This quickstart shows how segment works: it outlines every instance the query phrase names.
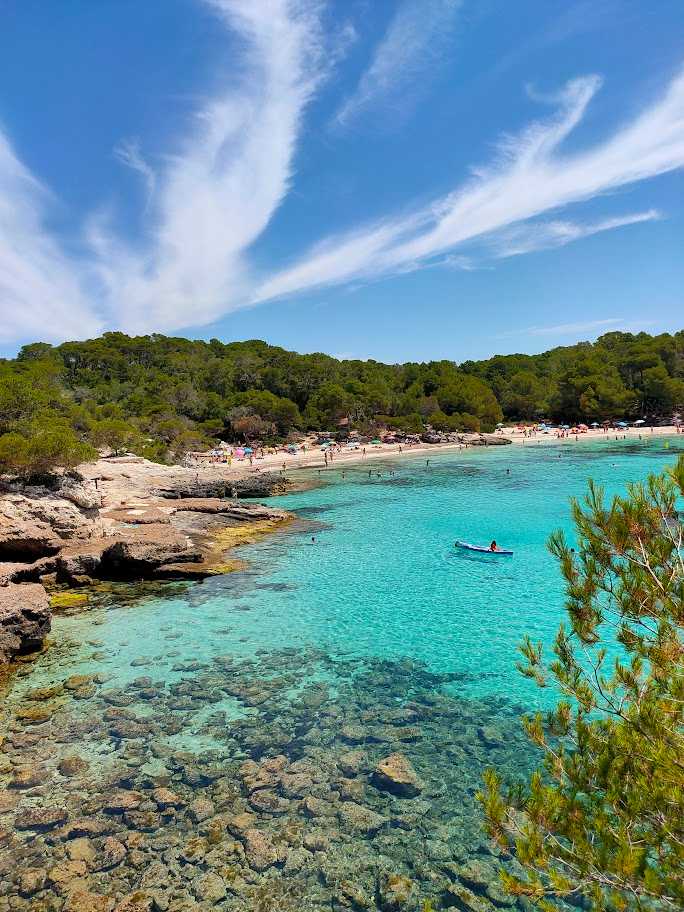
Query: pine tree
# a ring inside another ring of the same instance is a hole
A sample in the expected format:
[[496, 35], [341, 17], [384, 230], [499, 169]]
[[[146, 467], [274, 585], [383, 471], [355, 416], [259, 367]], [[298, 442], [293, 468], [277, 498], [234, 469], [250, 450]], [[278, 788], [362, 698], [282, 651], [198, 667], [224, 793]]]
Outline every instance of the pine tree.
[[547, 665], [540, 645], [527, 638], [520, 648], [524, 659], [518, 668], [542, 687], [553, 682], [561, 695], [552, 713], [524, 718], [527, 735], [542, 751], [543, 761], [524, 786], [505, 792], [496, 770], [488, 770], [480, 797], [490, 835], [504, 848], [513, 850], [526, 872], [520, 878], [501, 872], [507, 890], [551, 909], [554, 898], [586, 898], [594, 909], [676, 909], [684, 906], [684, 524], [677, 508], [684, 491], [684, 456], [676, 466], [606, 503], [602, 490], [591, 483], [585, 502], [571, 504], [578, 545], [574, 551], [559, 531], [553, 535], [548, 546], [558, 560], [565, 580], [567, 623], [559, 627], [553, 650], [555, 658]]

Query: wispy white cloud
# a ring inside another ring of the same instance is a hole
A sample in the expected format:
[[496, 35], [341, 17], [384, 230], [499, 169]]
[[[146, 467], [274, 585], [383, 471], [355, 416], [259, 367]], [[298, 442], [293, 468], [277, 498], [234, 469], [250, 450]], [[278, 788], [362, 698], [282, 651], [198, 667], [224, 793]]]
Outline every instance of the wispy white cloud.
[[505, 338], [522, 335], [529, 336], [574, 336], [585, 333], [598, 334], [616, 327], [624, 322], [624, 318], [607, 318], [598, 320], [546, 325], [535, 325], [509, 331], [499, 334], [497, 338]]
[[162, 327], [169, 329], [211, 322], [246, 295], [250, 282], [246, 251], [265, 229], [289, 188], [302, 115], [320, 76], [321, 41], [316, 0], [260, 0], [207, 0], [229, 29], [243, 41], [242, 78], [198, 110], [193, 127], [166, 169], [156, 177], [158, 188], [151, 211], [150, 242], [143, 249], [125, 244], [110, 230], [105, 215], [90, 220], [88, 238], [95, 255], [95, 268], [105, 302], [123, 327], [137, 332]]
[[[120, 145], [117, 157], [142, 175], [149, 192], [154, 190], [140, 243], [134, 244], [117, 235], [107, 210], [89, 217], [84, 229], [86, 253], [71, 261], [41, 226], [43, 203], [36, 183], [15, 157], [4, 135], [0, 163], [2, 222], [0, 226], [0, 287], [4, 292], [3, 311], [9, 302], [10, 316], [3, 320], [2, 332], [8, 337], [19, 332], [45, 337], [47, 326], [55, 326], [54, 335], [75, 337], [99, 329], [103, 322], [130, 331], [171, 330], [210, 322], [245, 299], [251, 286], [247, 250], [265, 229], [289, 189], [303, 112], [321, 78], [322, 44], [319, 0], [205, 0], [234, 37], [236, 50], [230, 59], [241, 76], [200, 107], [185, 138], [158, 172], [145, 162], [136, 143]], [[86, 301], [95, 301], [102, 320], [97, 319]], [[63, 320], [55, 320], [55, 306], [64, 310]], [[47, 305], [43, 318], [39, 317], [44, 299]]]
[[[604, 141], [572, 156], [559, 153], [560, 145], [581, 120], [593, 95], [600, 88], [600, 80], [593, 76], [574, 80], [565, 87], [557, 115], [547, 122], [533, 124], [517, 136], [504, 136], [493, 163], [474, 170], [473, 178], [452, 193], [419, 210], [340, 236], [326, 238], [292, 266], [270, 277], [254, 292], [253, 302], [327, 285], [397, 273], [410, 264], [431, 264], [435, 258], [478, 240], [496, 237], [498, 232], [548, 213], [684, 166], [684, 72], [678, 73], [658, 100]], [[594, 224], [594, 231], [614, 228], [635, 220], [631, 215]], [[636, 218], [653, 218], [656, 214], [649, 211]], [[582, 237], [582, 228], [576, 228], [577, 237]]]
[[98, 333], [103, 326], [84, 290], [82, 272], [77, 261], [60, 248], [47, 226], [55, 201], [18, 159], [4, 134], [0, 131], [0, 339], [4, 342], [39, 338], [53, 340]]
[[146, 191], [147, 205], [151, 201], [156, 187], [157, 176], [155, 171], [145, 160], [141, 152], [138, 140], [127, 140], [120, 143], [114, 150], [114, 155], [120, 162], [141, 175]]
[[588, 223], [581, 223], [564, 220], [524, 223], [504, 230], [493, 237], [491, 241], [492, 252], [496, 258], [505, 258], [563, 246], [575, 241], [600, 233], [640, 223], [654, 221], [663, 217], [657, 209], [651, 209], [644, 212], [629, 214]]
[[382, 104], [393, 103], [400, 97], [402, 110], [406, 110], [411, 96], [416, 97], [418, 87], [426, 83], [428, 70], [441, 56], [453, 29], [462, 0], [404, 0], [392, 20], [384, 37], [377, 47], [369, 65], [361, 77], [355, 92], [344, 102], [335, 115], [334, 121], [339, 127], [347, 124], [363, 113]]
[[523, 336], [574, 337], [585, 335], [594, 338], [606, 332], [618, 329], [625, 332], [637, 332], [654, 325], [654, 321], [640, 321], [628, 320], [622, 317], [615, 317], [602, 319], [547, 325], [536, 325], [519, 328], [498, 334], [496, 338], [502, 339]]
[[476, 241], [490, 258], [511, 256], [658, 217], [655, 210], [583, 223], [548, 214], [684, 166], [684, 72], [674, 78], [660, 98], [602, 142], [573, 155], [560, 152], [563, 141], [580, 121], [601, 80], [593, 76], [571, 81], [557, 99], [557, 114], [501, 141], [493, 160], [447, 196], [340, 234], [331, 234], [284, 269], [257, 276], [249, 253], [289, 191], [304, 113], [326, 69], [320, 23], [320, 0], [206, 0], [236, 39], [231, 71], [242, 74], [200, 107], [186, 136], [157, 169], [144, 160], [136, 144], [120, 147], [119, 156], [154, 188], [138, 245], [119, 237], [106, 211], [87, 219], [84, 244], [61, 245], [48, 228], [53, 200], [21, 161], [0, 131], [0, 335], [1, 339], [82, 337], [112, 327], [133, 331], [170, 331], [206, 324], [235, 309], [328, 286], [357, 283], [435, 265], [467, 270], [482, 263], [471, 251]]

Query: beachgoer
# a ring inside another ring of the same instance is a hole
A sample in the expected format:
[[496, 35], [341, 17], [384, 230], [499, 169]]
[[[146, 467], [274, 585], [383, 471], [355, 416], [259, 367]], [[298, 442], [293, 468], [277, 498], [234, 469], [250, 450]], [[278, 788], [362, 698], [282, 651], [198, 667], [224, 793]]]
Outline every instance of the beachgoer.
[[493, 552], [494, 552], [498, 550], [497, 542], [494, 540], [490, 543], [489, 550]]

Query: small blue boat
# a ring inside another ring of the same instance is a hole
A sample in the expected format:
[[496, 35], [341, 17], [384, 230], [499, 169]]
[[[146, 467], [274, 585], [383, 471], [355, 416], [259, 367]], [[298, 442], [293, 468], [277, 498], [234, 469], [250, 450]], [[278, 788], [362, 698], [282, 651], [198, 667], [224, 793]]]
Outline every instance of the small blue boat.
[[514, 551], [500, 548], [493, 550], [488, 547], [470, 544], [470, 543], [459, 541], [455, 541], [455, 547], [465, 550], [491, 555], [512, 556]]

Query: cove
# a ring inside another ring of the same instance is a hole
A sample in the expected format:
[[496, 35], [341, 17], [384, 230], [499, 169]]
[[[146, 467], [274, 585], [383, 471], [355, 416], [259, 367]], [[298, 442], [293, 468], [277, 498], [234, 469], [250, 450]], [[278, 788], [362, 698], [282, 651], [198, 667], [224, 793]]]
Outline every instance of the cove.
[[[544, 543], [559, 526], [571, 534], [568, 498], [584, 495], [588, 476], [604, 485], [609, 495], [674, 461], [684, 440], [644, 439], [467, 451], [391, 461], [322, 472], [320, 488], [272, 500], [299, 516], [288, 530], [240, 550], [248, 569], [195, 584], [157, 589], [153, 595], [128, 601], [133, 587], [116, 589], [91, 612], [55, 619], [51, 649], [15, 680], [4, 705], [0, 864], [4, 884], [0, 909], [167, 909], [286, 910], [373, 909], [468, 908], [478, 912], [513, 905], [497, 885], [497, 857], [481, 832], [474, 796], [484, 768], [493, 762], [513, 780], [536, 760], [520, 731], [519, 713], [554, 699], [515, 672], [515, 647], [525, 633], [549, 645], [564, 611], [559, 573]], [[512, 560], [462, 555], [452, 547], [456, 538], [487, 543], [493, 538], [515, 552]], [[395, 760], [389, 777], [378, 774], [378, 766], [399, 754], [410, 766], [404, 777]]]

